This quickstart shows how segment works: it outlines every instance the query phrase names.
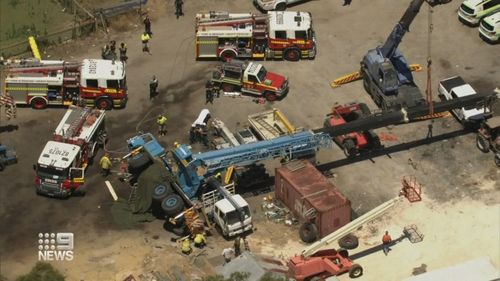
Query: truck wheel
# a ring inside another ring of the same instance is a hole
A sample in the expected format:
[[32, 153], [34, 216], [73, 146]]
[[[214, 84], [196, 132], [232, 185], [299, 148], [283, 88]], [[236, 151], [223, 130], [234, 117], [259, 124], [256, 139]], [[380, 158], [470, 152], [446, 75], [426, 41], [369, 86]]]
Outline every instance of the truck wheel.
[[489, 148], [489, 143], [487, 139], [483, 135], [479, 134], [478, 134], [476, 138], [476, 145], [479, 150], [484, 153], [488, 153], [490, 149]]
[[227, 62], [230, 61], [236, 57], [236, 52], [233, 50], [225, 50], [221, 52], [220, 57], [223, 62]]
[[286, 50], [284, 56], [286, 60], [291, 61], [298, 61], [300, 58], [300, 54], [299, 50], [294, 48], [295, 49], [290, 49]]
[[163, 201], [164, 198], [173, 193], [172, 189], [168, 183], [160, 183], [155, 186], [153, 190], [153, 194], [152, 196], [153, 200], [159, 201]]
[[45, 109], [47, 106], [47, 101], [44, 99], [40, 97], [36, 98], [33, 98], [30, 103], [33, 109]]
[[364, 103], [360, 103], [359, 106], [360, 104], [360, 108], [363, 115], [363, 117], [371, 114], [371, 112], [368, 106]]
[[351, 139], [345, 139], [343, 143], [344, 154], [348, 157], [353, 157], [357, 155], [357, 151], [355, 142]]
[[235, 86], [231, 84], [225, 83], [224, 84], [223, 82], [222, 87], [223, 92], [233, 92], [235, 90]]
[[150, 163], [150, 160], [147, 154], [145, 153], [141, 153], [135, 157], [128, 160], [129, 169], [132, 171], [138, 171], [140, 170]]
[[279, 3], [278, 5], [277, 3], [275, 10], [278, 11], [285, 11], [286, 9], [286, 3]]
[[349, 270], [349, 277], [352, 278], [357, 278], [361, 276], [362, 276], [363, 272], [363, 268], [359, 265], [357, 264], [353, 264]]
[[184, 203], [182, 199], [179, 195], [175, 194], [170, 194], [164, 199], [163, 200], [161, 206], [164, 211], [166, 216], [171, 216], [169, 217], [175, 216], [182, 212], [184, 208]]
[[316, 225], [312, 223], [305, 223], [300, 227], [299, 231], [299, 235], [302, 241], [306, 242], [307, 243], [311, 243], [317, 240], [318, 236], [318, 233]]
[[271, 92], [266, 92], [265, 91], [264, 96], [268, 102], [269, 101], [272, 102], [277, 100], [277, 95], [275, 93]]
[[107, 110], [111, 110], [113, 105], [112, 101], [110, 99], [106, 98], [101, 98], [96, 101], [96, 106], [98, 109]]
[[338, 243], [341, 248], [348, 249], [354, 249], [358, 247], [359, 243], [359, 241], [357, 237], [351, 234], [349, 234], [339, 239]]

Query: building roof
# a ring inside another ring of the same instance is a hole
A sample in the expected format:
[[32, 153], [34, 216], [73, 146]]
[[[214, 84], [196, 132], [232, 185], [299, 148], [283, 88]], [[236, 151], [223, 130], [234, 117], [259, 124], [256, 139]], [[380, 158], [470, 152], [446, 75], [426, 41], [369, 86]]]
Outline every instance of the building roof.
[[69, 167], [72, 163], [74, 158], [77, 156], [80, 151], [80, 147], [76, 145], [65, 143], [58, 142], [54, 141], [49, 141], [45, 146], [38, 160], [38, 164], [49, 166], [52, 166], [56, 168], [60, 168], [64, 169]]
[[276, 11], [272, 12], [268, 12], [269, 20], [269, 30], [308, 30], [311, 26], [311, 15], [306, 12], [300, 12], [284, 11], [286, 12]]
[[110, 79], [119, 80], [125, 78], [125, 70], [122, 62], [118, 61], [97, 59], [84, 59], [83, 64], [81, 70], [81, 75], [82, 79]]

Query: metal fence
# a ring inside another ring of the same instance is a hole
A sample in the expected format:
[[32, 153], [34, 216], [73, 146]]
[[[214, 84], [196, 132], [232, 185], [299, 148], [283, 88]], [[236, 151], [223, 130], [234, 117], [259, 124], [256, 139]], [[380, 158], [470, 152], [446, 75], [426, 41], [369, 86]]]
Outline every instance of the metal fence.
[[[110, 7], [92, 11], [84, 7], [76, 0], [58, 0], [58, 1], [66, 11], [71, 12], [74, 16], [74, 20], [72, 26], [68, 27], [43, 35], [34, 34], [39, 48], [42, 50], [51, 45], [58, 44], [69, 40], [88, 35], [93, 32], [106, 23], [102, 22], [107, 18], [123, 14], [133, 10], [141, 9], [147, 2], [147, 0], [133, 0]], [[6, 58], [23, 54], [31, 51], [27, 38], [22, 41], [5, 46], [0, 47], [0, 56]]]

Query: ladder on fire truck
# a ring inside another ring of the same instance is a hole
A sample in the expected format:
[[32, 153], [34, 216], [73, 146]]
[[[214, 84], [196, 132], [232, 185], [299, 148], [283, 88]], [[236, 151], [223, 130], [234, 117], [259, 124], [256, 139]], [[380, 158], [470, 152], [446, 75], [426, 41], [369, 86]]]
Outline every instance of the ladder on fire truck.
[[70, 124], [68, 128], [64, 133], [64, 138], [67, 139], [75, 137], [79, 132], [86, 121], [88, 116], [90, 115], [92, 109], [88, 108], [75, 108], [68, 117], [65, 123]]
[[7, 61], [6, 68], [7, 72], [24, 72], [39, 71], [60, 70], [64, 70], [70, 68], [76, 68], [82, 66], [81, 62], [73, 61], [43, 61], [35, 60], [29, 59], [31, 60], [17, 60]]
[[249, 23], [253, 23], [261, 21], [265, 21], [267, 19], [267, 15], [263, 15], [247, 14], [249, 15], [242, 14], [238, 14], [241, 16], [234, 16], [232, 17], [230, 13], [226, 12], [216, 12], [212, 11], [208, 13], [208, 18], [203, 15], [197, 18], [197, 26], [208, 26], [227, 25], [231, 25]]

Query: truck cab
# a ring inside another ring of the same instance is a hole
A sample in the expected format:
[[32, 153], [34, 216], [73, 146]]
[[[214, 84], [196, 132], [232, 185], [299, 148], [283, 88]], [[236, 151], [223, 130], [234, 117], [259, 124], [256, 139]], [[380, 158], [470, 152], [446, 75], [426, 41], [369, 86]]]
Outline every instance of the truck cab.
[[250, 210], [248, 204], [240, 195], [237, 194], [232, 196], [233, 201], [235, 201], [239, 208], [243, 209], [243, 214], [241, 215], [236, 208], [232, 205], [228, 199], [223, 199], [216, 202], [213, 208], [213, 217], [215, 222], [220, 229], [222, 235], [226, 237], [231, 237], [243, 233], [252, 229], [252, 220]]
[[[438, 90], [440, 95], [442, 95], [445, 100], [450, 100], [471, 95], [477, 94], [476, 91], [459, 76], [448, 78], [440, 81], [439, 88]], [[475, 106], [473, 105], [460, 108], [453, 109], [452, 112], [459, 121], [465, 123], [477, 122], [481, 121], [485, 119], [485, 114], [489, 113], [489, 110], [484, 108], [484, 106]]]
[[79, 167], [82, 157], [82, 153], [79, 146], [72, 144], [64, 143], [53, 141], [49, 141], [44, 148], [34, 168], [36, 172], [35, 185], [37, 194], [45, 195], [53, 197], [69, 197], [84, 181], [85, 167]]
[[485, 41], [492, 44], [496, 44], [500, 43], [500, 11], [499, 11], [494, 14], [486, 17], [481, 20], [479, 30], [479, 36]]
[[460, 6], [458, 10], [458, 17], [460, 21], [464, 24], [471, 26], [477, 26], [481, 19], [494, 13], [500, 10], [500, 0], [465, 0]]

